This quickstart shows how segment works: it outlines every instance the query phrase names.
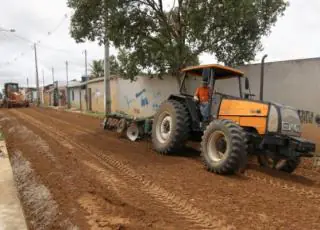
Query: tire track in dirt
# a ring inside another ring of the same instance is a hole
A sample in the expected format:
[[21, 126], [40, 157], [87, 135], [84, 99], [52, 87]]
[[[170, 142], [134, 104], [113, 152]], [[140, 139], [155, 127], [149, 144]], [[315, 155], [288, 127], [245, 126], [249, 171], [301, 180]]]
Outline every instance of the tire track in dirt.
[[[319, 200], [320, 202], [320, 196], [319, 192], [320, 190], [311, 189], [307, 189], [303, 186], [296, 184], [289, 183], [284, 181], [267, 176], [261, 175], [256, 174], [256, 173], [249, 170], [245, 171], [245, 176], [261, 184], [268, 185], [284, 190], [288, 192], [291, 192], [302, 197], [314, 200]], [[316, 206], [318, 208], [319, 208], [317, 204]]]
[[[83, 220], [90, 220], [87, 224], [99, 223], [93, 226], [94, 229], [105, 229], [112, 226], [112, 229], [119, 228], [124, 225], [130, 229], [150, 229], [150, 227], [158, 226], [162, 229], [173, 227], [185, 226], [187, 221], [172, 221], [171, 215], [163, 215], [159, 217], [155, 214], [158, 212], [162, 213], [164, 208], [162, 205], [160, 209], [155, 206], [151, 206], [151, 210], [149, 209], [150, 205], [145, 205], [147, 212], [139, 208], [140, 206], [135, 203], [129, 206], [126, 199], [121, 199], [124, 197], [111, 194], [115, 186], [111, 189], [108, 188], [108, 180], [103, 183], [95, 178], [101, 176], [95, 171], [89, 170], [87, 166], [82, 166], [80, 159], [88, 159], [93, 169], [94, 165], [92, 162], [100, 163], [90, 157], [86, 158], [81, 157], [78, 162], [77, 168], [83, 172], [82, 176], [76, 173], [74, 175], [72, 170], [64, 173], [55, 171], [55, 167], [58, 167], [64, 171], [66, 164], [61, 165], [61, 161], [55, 162], [49, 167], [44, 167], [50, 170], [44, 170], [40, 167], [36, 167], [38, 174], [45, 180], [52, 191], [55, 191], [55, 197], [65, 211], [65, 203], [59, 197], [63, 196], [66, 197], [66, 201], [75, 204], [77, 210], [84, 210], [75, 215]], [[30, 123], [26, 123], [18, 117], [10, 116], [15, 122], [6, 125], [6, 134], [11, 130], [10, 134], [11, 148], [16, 148], [16, 144], [25, 139], [22, 132], [16, 132], [22, 126], [26, 128], [20, 131], [29, 130], [25, 133], [29, 136], [40, 135], [46, 141], [52, 138], [51, 137]], [[37, 157], [37, 153], [38, 142], [30, 143], [30, 138], [28, 138], [27, 143], [24, 141], [20, 144], [31, 144], [30, 146], [26, 145], [22, 146], [26, 155], [30, 158], [30, 162], [36, 165], [39, 161], [45, 166], [49, 161], [43, 154]], [[65, 154], [74, 156], [66, 159], [74, 161], [75, 154], [78, 149], [76, 149], [72, 152], [64, 148], [54, 138], [46, 145], [51, 147], [57, 160], [65, 159]], [[111, 178], [109, 168], [102, 167], [104, 174]], [[64, 180], [70, 175], [74, 177], [73, 182], [75, 178], [77, 182], [73, 183]], [[92, 202], [88, 199], [81, 203], [82, 197], [89, 194], [92, 199]], [[59, 174], [59, 182], [56, 182], [57, 176], [51, 180], [50, 173]], [[83, 180], [89, 180], [93, 186], [83, 186]], [[69, 208], [67, 214], [74, 216], [73, 211], [68, 204]], [[130, 224], [120, 222], [122, 219], [130, 219]], [[77, 194], [74, 196], [72, 190], [77, 190]], [[84, 207], [89, 206], [86, 208], [79, 208], [78, 203]], [[112, 221], [108, 222], [109, 219], [104, 216], [108, 215]], [[60, 155], [57, 149], [60, 149], [63, 155]], [[36, 154], [27, 154], [28, 150]], [[68, 169], [76, 169], [72, 166]], [[138, 200], [142, 199], [140, 194]], [[93, 208], [95, 204], [100, 205]], [[90, 229], [88, 226], [83, 229]], [[22, 122], [27, 126], [21, 125]], [[175, 214], [170, 212], [173, 217]], [[62, 188], [57, 190], [58, 186]], [[150, 199], [145, 201], [149, 203]], [[98, 213], [90, 213], [92, 211]], [[135, 195], [138, 193], [131, 193]], [[77, 178], [80, 176], [79, 181]], [[78, 177], [73, 176], [78, 175]]]
[[[300, 195], [309, 199], [315, 199], [320, 200], [320, 189], [315, 189], [308, 187], [310, 186], [305, 186], [298, 183], [290, 182], [285, 181], [280, 178], [275, 178], [271, 176], [253, 171], [252, 170], [248, 170], [244, 173], [246, 177], [260, 183], [267, 184], [273, 187]], [[94, 132], [90, 130], [62, 120], [54, 117], [50, 116], [50, 119], [54, 120], [62, 124], [67, 124], [67, 125], [72, 127], [76, 131], [80, 131], [85, 132], [88, 134], [93, 134]], [[310, 171], [312, 170], [303, 169], [299, 169], [304, 172], [306, 171]], [[35, 112], [42, 116], [44, 115], [37, 111]], [[315, 172], [317, 171], [311, 171], [313, 172], [320, 175], [320, 173]], [[193, 163], [197, 164], [197, 161]], [[279, 172], [275, 172], [276, 174]], [[315, 185], [317, 184], [315, 181]]]
[[[268, 213], [266, 217], [262, 216], [264, 215], [264, 211], [262, 209], [258, 211], [263, 212], [261, 213], [257, 212], [258, 210], [257, 210], [250, 212], [250, 210], [246, 210], [243, 214], [249, 218], [250, 219], [256, 219], [255, 223], [256, 222], [258, 224], [265, 224], [264, 226], [267, 227], [268, 225], [265, 221], [267, 220], [266, 219], [270, 221], [272, 218], [272, 223], [270, 227], [272, 226], [283, 225], [284, 221], [280, 219], [277, 219], [278, 214]], [[190, 160], [189, 158], [185, 159], [182, 158], [178, 160], [181, 161], [178, 165], [183, 164], [183, 160], [184, 161], [190, 166], [191, 163], [198, 166], [195, 168], [199, 169], [199, 167], [200, 163], [199, 163], [195, 160]], [[114, 136], [116, 135], [112, 135], [110, 138], [108, 135], [108, 138], [102, 138], [99, 136], [100, 141], [108, 140], [109, 142], [109, 138], [119, 140], [116, 142], [119, 142], [123, 144], [128, 144], [128, 142], [120, 139], [118, 139]], [[275, 188], [280, 191], [281, 189], [282, 196], [286, 194], [282, 192], [286, 192], [289, 190], [284, 190], [276, 186], [269, 186]], [[270, 192], [273, 194], [277, 192], [277, 191], [273, 189], [269, 189], [269, 193]], [[88, 145], [83, 148], [87, 148], [92, 150], [91, 145], [91, 144]], [[308, 205], [306, 206], [314, 205], [312, 206], [316, 205], [312, 202], [308, 202]], [[242, 209], [241, 206], [234, 207], [236, 210]], [[136, 145], [141, 147], [141, 143], [132, 143], [133, 145], [136, 144]], [[296, 193], [292, 192], [290, 192], [290, 196], [292, 197], [292, 195], [296, 195]], [[73, 130], [74, 128], [74, 124], [70, 123], [69, 123], [72, 128]], [[256, 182], [252, 179], [248, 177], [245, 178], [247, 178], [255, 183]], [[33, 115], [34, 110], [33, 110], [28, 114]], [[252, 191], [253, 193], [254, 191], [254, 187], [250, 186]], [[102, 134], [102, 132], [99, 134], [98, 135], [96, 130], [95, 135], [96, 136]], [[52, 114], [48, 111], [47, 115], [51, 115]], [[285, 226], [289, 227], [290, 225], [289, 223], [285, 223], [288, 224]], [[45, 118], [46, 117], [44, 114], [40, 114]], [[62, 113], [60, 117], [65, 118], [64, 117]], [[161, 158], [155, 158], [158, 159], [162, 162]], [[184, 195], [188, 195], [188, 193], [183, 193]], [[77, 122], [81, 124], [81, 120]], [[257, 172], [253, 171], [254, 175], [256, 175], [255, 173]], [[304, 199], [304, 196], [298, 196], [302, 198], [303, 197]], [[90, 141], [86, 142], [84, 143], [90, 143]], [[262, 183], [257, 183], [263, 185], [265, 185]], [[261, 188], [263, 188], [263, 186], [258, 186]], [[166, 188], [169, 190], [171, 190], [171, 188]], [[116, 155], [114, 154], [116, 153], [112, 152], [113, 155]], [[70, 129], [68, 129], [68, 132], [70, 132]], [[216, 178], [216, 176], [213, 176], [217, 179], [220, 177]], [[168, 161], [163, 161], [163, 163], [166, 162]], [[140, 150], [139, 153], [140, 151], [143, 156], [143, 154]], [[222, 203], [220, 202], [223, 206], [223, 201]], [[73, 138], [76, 139], [80, 139], [78, 138]], [[241, 186], [241, 183], [238, 184]], [[226, 192], [228, 191], [224, 191], [222, 192]], [[267, 199], [270, 197], [266, 197]], [[276, 206], [272, 205], [276, 208]], [[152, 159], [151, 157], [149, 160]], [[242, 213], [238, 213], [241, 214], [242, 216]], [[265, 227], [262, 227], [262, 228], [263, 229]], [[53, 125], [55, 125], [54, 122]], [[279, 200], [280, 202], [282, 201], [280, 200]], [[262, 226], [258, 227], [261, 228], [261, 227]], [[102, 150], [97, 150], [100, 151]], [[216, 181], [211, 181], [214, 182]], [[260, 188], [259, 191], [261, 190]], [[259, 194], [258, 197], [260, 196]], [[259, 220], [261, 221], [256, 221]], [[274, 224], [277, 223], [279, 224]], [[293, 224], [292, 227], [294, 226]]]
[[[216, 213], [215, 217], [197, 208], [192, 205], [186, 200], [180, 197], [175, 194], [169, 192], [153, 182], [145, 179], [138, 174], [132, 169], [115, 159], [111, 155], [107, 155], [100, 152], [95, 152], [98, 161], [104, 160], [103, 164], [107, 163], [117, 169], [122, 174], [123, 178], [130, 183], [131, 179], [137, 181], [140, 185], [139, 189], [153, 197], [168, 207], [176, 213], [182, 217], [194, 223], [200, 227], [206, 229], [208, 228], [213, 229], [235, 229], [235, 227], [227, 224], [224, 217], [223, 217], [218, 213]], [[54, 139], [60, 142], [61, 141], [65, 143], [67, 147], [73, 146], [78, 148], [87, 153], [92, 155], [92, 152], [88, 151], [84, 145], [77, 143], [72, 140], [67, 141], [68, 137], [61, 132], [52, 127], [45, 124], [28, 115], [22, 113], [16, 110], [11, 110], [11, 112], [27, 122], [31, 123], [40, 129], [44, 131]], [[114, 153], [108, 152], [112, 155]]]
[[[5, 116], [7, 121], [3, 122], [3, 119], [0, 119], [1, 129], [5, 134], [8, 146], [8, 150], [10, 155], [11, 164], [12, 164], [17, 187], [19, 188], [19, 197], [23, 200], [22, 205], [25, 212], [28, 225], [32, 229], [67, 229], [68, 222], [67, 219], [71, 218], [74, 223], [84, 226], [84, 223], [78, 219], [75, 219], [68, 213], [69, 203], [65, 202], [58, 202], [60, 197], [55, 196], [55, 191], [51, 189], [50, 184], [47, 183], [48, 178], [53, 178], [53, 184], [58, 175], [56, 175], [61, 169], [60, 161], [56, 159], [51, 148], [47, 142], [42, 136], [35, 133], [22, 124], [13, 116], [7, 116], [9, 115], [2, 112], [0, 116]], [[48, 171], [42, 171], [43, 173], [39, 173], [38, 159], [44, 159], [45, 163], [54, 167], [47, 167]], [[64, 184], [68, 184], [68, 174], [64, 174], [65, 176], [61, 177]], [[49, 218], [52, 223], [51, 228], [42, 222]], [[51, 212], [57, 214], [50, 217]], [[30, 176], [31, 171], [33, 171], [34, 176]], [[37, 159], [32, 158], [33, 154]], [[53, 201], [48, 203], [49, 200]], [[58, 204], [59, 208], [56, 207]]]
[[320, 167], [317, 167], [312, 169], [303, 167], [299, 167], [295, 172], [295, 173], [300, 174], [313, 178], [316, 178], [319, 182], [320, 178], [320, 172], [316, 171], [320, 169]]
[[[66, 125], [70, 128], [72, 127], [72, 131], [73, 129], [75, 133], [80, 134], [84, 134], [97, 135], [96, 131], [91, 130], [82, 126], [72, 123], [66, 121], [55, 117], [51, 116], [53, 114], [49, 114], [49, 116], [45, 116], [44, 114], [39, 111], [35, 109], [33, 109], [32, 112], [33, 112], [40, 116], [50, 120], [58, 122], [58, 123]], [[112, 142], [120, 144], [123, 144], [123, 140], [121, 140], [113, 136], [107, 140], [112, 140]], [[133, 142], [131, 143], [133, 148], [137, 148], [137, 142]], [[114, 132], [106, 130], [103, 131], [108, 132], [114, 134]], [[71, 113], [69, 112], [64, 112], [67, 113]], [[84, 114], [83, 116], [85, 116]], [[101, 128], [102, 130], [102, 127]]]
[[[144, 195], [140, 197], [138, 201], [133, 195], [137, 192], [135, 188], [140, 186], [138, 185], [133, 186], [128, 184], [123, 180], [117, 178], [122, 177], [113, 167], [109, 166], [106, 172], [105, 165], [101, 166], [88, 161], [83, 161], [82, 163], [92, 170], [97, 175], [96, 179], [102, 183], [100, 184], [107, 184], [108, 189], [112, 192], [114, 197], [121, 197], [121, 200], [125, 200], [127, 204], [133, 204], [137, 207], [143, 207], [145, 203], [148, 203], [148, 206], [156, 207], [157, 210], [164, 208], [162, 204], [155, 199], [151, 199], [147, 196]], [[158, 217], [148, 224], [144, 221], [140, 219], [137, 221], [131, 217], [130, 222], [134, 222], [134, 226], [141, 226], [137, 229], [153, 228], [151, 229], [176, 229], [178, 228], [173, 226], [183, 226], [185, 223], [179, 219], [172, 220], [173, 223], [165, 224], [163, 220], [168, 218], [169, 215], [170, 217], [176, 213], [172, 213], [166, 208], [165, 213], [161, 213], [161, 218], [158, 211], [153, 213]], [[116, 218], [110, 223], [114, 222], [120, 218], [125, 219], [126, 215], [125, 208], [121, 206], [114, 206], [109, 200], [108, 198], [107, 202], [109, 203], [106, 208], [103, 207], [104, 212], [103, 215], [107, 215]], [[101, 210], [101, 206], [96, 208]], [[107, 201], [101, 201], [100, 204]], [[100, 220], [100, 217], [96, 218], [96, 219]], [[86, 208], [86, 203], [84, 203], [84, 204]], [[108, 211], [106, 214], [106, 209]]]

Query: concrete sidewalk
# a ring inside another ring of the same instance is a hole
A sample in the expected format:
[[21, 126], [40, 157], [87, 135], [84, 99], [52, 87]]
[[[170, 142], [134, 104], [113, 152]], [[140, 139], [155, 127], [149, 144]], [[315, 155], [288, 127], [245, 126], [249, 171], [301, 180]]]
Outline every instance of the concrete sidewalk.
[[17, 190], [15, 186], [11, 165], [9, 160], [6, 146], [5, 141], [1, 140], [1, 132], [0, 135], [0, 194], [0, 230], [27, 230], [27, 226], [20, 202], [18, 198]]

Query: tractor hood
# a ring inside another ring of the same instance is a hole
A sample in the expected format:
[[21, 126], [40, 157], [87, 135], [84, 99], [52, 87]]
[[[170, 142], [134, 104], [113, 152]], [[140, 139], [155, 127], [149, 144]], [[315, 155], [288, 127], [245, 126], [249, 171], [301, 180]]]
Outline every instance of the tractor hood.
[[222, 116], [248, 116], [252, 117], [253, 116], [264, 117], [268, 116], [268, 114], [269, 104], [264, 102], [255, 101], [239, 99], [232, 98], [234, 99], [223, 99], [223, 100], [220, 106], [219, 115]]
[[290, 136], [294, 136], [296, 137], [301, 136], [301, 122], [298, 113], [296, 109], [292, 107], [273, 102], [264, 102], [252, 100], [246, 100], [238, 98], [226, 98], [221, 101], [219, 112], [219, 116], [226, 119], [230, 118], [243, 125], [244, 126], [250, 126], [252, 122], [254, 123], [256, 128], [261, 135], [266, 132], [271, 133], [275, 133]]

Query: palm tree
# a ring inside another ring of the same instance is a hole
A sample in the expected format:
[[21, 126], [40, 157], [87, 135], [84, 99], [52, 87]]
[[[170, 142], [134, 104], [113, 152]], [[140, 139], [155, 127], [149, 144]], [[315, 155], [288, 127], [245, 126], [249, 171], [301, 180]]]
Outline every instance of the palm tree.
[[[93, 60], [92, 64], [90, 64], [90, 69], [92, 78], [104, 77], [104, 60]], [[120, 72], [120, 67], [117, 58], [113, 55], [112, 54], [109, 58], [110, 66], [110, 74], [119, 74]]]
[[90, 68], [91, 74], [93, 77], [93, 78], [97, 78], [105, 76], [104, 75], [104, 61], [102, 60], [93, 60], [92, 64], [90, 64]]

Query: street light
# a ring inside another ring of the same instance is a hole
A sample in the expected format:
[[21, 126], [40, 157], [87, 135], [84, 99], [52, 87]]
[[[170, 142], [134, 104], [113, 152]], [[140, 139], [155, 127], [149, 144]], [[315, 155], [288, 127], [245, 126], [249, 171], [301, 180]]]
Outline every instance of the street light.
[[0, 28], [0, 32], [12, 32], [13, 33], [17, 31], [14, 29], [6, 29]]

